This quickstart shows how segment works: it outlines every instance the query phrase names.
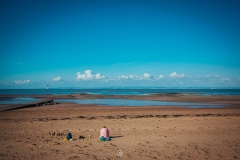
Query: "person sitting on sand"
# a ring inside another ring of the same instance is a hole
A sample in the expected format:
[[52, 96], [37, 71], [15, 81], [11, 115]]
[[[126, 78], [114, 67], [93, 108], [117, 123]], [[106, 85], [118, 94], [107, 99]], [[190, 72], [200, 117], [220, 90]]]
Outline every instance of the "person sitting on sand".
[[109, 136], [109, 131], [107, 127], [106, 126], [102, 126], [104, 127], [100, 130], [100, 140], [103, 141], [107, 141], [111, 140]]

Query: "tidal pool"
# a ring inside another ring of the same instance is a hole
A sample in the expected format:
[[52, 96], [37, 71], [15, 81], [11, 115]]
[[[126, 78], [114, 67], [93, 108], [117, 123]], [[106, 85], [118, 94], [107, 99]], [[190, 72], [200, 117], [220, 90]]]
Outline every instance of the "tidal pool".
[[72, 103], [81, 104], [93, 104], [101, 106], [178, 106], [192, 108], [220, 108], [225, 107], [227, 106], [223, 104], [205, 103], [196, 103], [178, 102], [165, 102], [161, 101], [143, 100], [138, 100], [120, 99], [62, 99], [60, 100], [55, 100], [55, 102], [64, 103], [68, 102]]

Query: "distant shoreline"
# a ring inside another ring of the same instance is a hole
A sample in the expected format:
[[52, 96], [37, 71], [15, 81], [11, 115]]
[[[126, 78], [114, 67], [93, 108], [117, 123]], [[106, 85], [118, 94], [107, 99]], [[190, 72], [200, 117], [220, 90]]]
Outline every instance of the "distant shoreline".
[[126, 95], [124, 96], [131, 95], [140, 96], [144, 95], [167, 94], [187, 94], [187, 95], [191, 94], [208, 96], [211, 95], [240, 95], [240, 89], [197, 89], [190, 88], [186, 89], [47, 89], [0, 89], [0, 96], [7, 95], [15, 95], [13, 96], [22, 95], [70, 95], [81, 94], [79, 95], [85, 94], [92, 95], [109, 95], [107, 96], [114, 95]]

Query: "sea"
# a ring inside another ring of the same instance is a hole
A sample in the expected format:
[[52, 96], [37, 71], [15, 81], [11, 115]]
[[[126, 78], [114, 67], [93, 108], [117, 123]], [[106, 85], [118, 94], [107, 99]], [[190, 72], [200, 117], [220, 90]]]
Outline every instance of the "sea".
[[46, 94], [51, 95], [72, 94], [89, 94], [110, 95], [141, 95], [160, 94], [175, 94], [179, 93], [184, 94], [193, 94], [206, 96], [213, 95], [240, 95], [240, 89], [0, 89], [0, 95], [48, 95]]
[[[240, 96], [240, 89], [0, 89], [0, 104], [24, 104], [36, 102], [41, 99], [33, 98], [34, 95], [51, 95], [74, 94], [87, 94], [110, 95], [133, 95], [137, 96], [155, 94], [178, 94], [180, 93], [186, 95], [192, 94], [204, 96], [217, 95], [225, 95]], [[194, 103], [172, 102], [166, 102], [146, 100], [140, 100], [118, 99], [59, 99], [55, 102], [64, 103], [69, 102], [73, 103], [82, 104], [93, 104], [101, 106], [180, 106], [192, 108], [220, 108], [225, 106], [221, 104], [203, 103]]]

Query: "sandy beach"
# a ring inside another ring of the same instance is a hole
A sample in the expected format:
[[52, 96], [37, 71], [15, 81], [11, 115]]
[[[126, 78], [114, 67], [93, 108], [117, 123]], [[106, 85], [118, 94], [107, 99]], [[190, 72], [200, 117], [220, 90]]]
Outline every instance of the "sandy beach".
[[[181, 95], [162, 95], [140, 96], [117, 96], [99, 97], [99, 95], [62, 95], [60, 96], [50, 96], [51, 99], [72, 98], [84, 99], [85, 98], [121, 98], [151, 100], [159, 100], [181, 102], [206, 102], [228, 104], [228, 107], [220, 108], [187, 108], [175, 106], [171, 107], [167, 106], [122, 107], [110, 106], [85, 105], [81, 104], [65, 103], [1, 112], [0, 113], [0, 128], [1, 132], [0, 155], [0, 159], [8, 160], [13, 159], [56, 159], [60, 160], [71, 159], [171, 159], [240, 159], [240, 96], [211, 96]], [[99, 141], [99, 131], [104, 126], [108, 126], [112, 141]], [[70, 132], [73, 137], [73, 141], [64, 140], [65, 136]], [[79, 139], [79, 136], [84, 136], [84, 139]], [[1, 105], [0, 107], [7, 106]]]

